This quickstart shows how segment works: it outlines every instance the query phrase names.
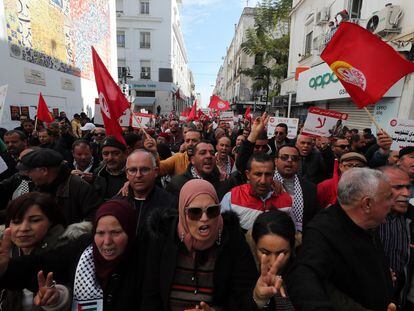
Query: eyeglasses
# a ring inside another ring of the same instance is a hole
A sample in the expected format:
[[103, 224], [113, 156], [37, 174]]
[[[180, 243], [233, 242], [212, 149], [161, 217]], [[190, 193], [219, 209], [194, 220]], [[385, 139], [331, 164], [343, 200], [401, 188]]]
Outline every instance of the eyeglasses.
[[128, 175], [132, 176], [136, 176], [139, 171], [140, 175], [145, 176], [149, 174], [151, 170], [151, 168], [147, 167], [141, 167], [139, 168], [133, 167], [129, 168], [126, 168], [126, 171]]
[[185, 209], [186, 213], [188, 216], [190, 220], [196, 221], [200, 220], [204, 212], [209, 219], [213, 219], [219, 216], [220, 214], [220, 205], [212, 205], [204, 208], [200, 207], [189, 207]]
[[277, 136], [280, 136], [285, 135], [285, 132], [275, 132], [276, 137]]
[[342, 149], [349, 149], [350, 146], [348, 145], [338, 145], [334, 146]]
[[300, 156], [299, 155], [295, 155], [281, 154], [280, 156], [279, 154], [279, 159], [281, 159], [283, 161], [288, 161], [289, 157], [293, 162], [298, 162], [300, 160]]

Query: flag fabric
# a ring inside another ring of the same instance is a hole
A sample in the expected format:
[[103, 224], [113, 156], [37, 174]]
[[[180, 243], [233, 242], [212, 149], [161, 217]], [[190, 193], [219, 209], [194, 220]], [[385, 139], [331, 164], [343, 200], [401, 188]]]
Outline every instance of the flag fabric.
[[230, 109], [230, 103], [227, 101], [222, 100], [221, 98], [215, 95], [212, 95], [210, 101], [208, 108], [209, 106], [209, 108], [221, 111]]
[[196, 120], [197, 116], [197, 100], [195, 100], [190, 112], [189, 113], [186, 120], [187, 122]]
[[107, 69], [94, 48], [92, 46], [92, 51], [93, 63], [95, 79], [99, 96], [99, 103], [107, 135], [108, 136], [114, 136], [119, 141], [126, 144], [122, 134], [122, 129], [118, 120], [123, 114], [125, 110], [130, 109], [130, 104], [125, 97], [119, 87], [112, 78]]
[[49, 123], [53, 122], [54, 120], [54, 119], [48, 108], [44, 99], [41, 93], [40, 92], [39, 97], [37, 111], [37, 119], [44, 122]]
[[251, 115], [251, 106], [249, 106], [246, 110], [244, 117], [245, 119], [250, 120], [251, 120], [252, 116]]
[[348, 22], [342, 22], [338, 29], [322, 53], [321, 58], [327, 63], [337, 76], [357, 106], [362, 108], [368, 105], [377, 103], [389, 89], [399, 80], [406, 75], [414, 71], [414, 64], [404, 59], [392, 47], [370, 32], [356, 24]]

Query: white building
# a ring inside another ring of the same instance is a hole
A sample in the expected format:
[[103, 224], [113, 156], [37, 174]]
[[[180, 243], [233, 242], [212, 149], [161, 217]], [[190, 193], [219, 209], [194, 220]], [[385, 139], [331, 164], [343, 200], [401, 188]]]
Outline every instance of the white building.
[[160, 106], [162, 115], [174, 110], [182, 111], [191, 100], [194, 87], [194, 80], [191, 72], [188, 68], [188, 62], [185, 45], [181, 29], [179, 8], [183, 0], [116, 0], [117, 22], [117, 34], [119, 83], [128, 83], [130, 99], [136, 105], [135, 109], [144, 108], [155, 113], [158, 106]]
[[[281, 115], [288, 115], [288, 101], [292, 103], [291, 117], [299, 117], [303, 122], [306, 117], [308, 106], [316, 106], [344, 112], [349, 114], [348, 126], [352, 128], [360, 128], [371, 127], [371, 123], [365, 111], [357, 108], [334, 75], [328, 66], [321, 60], [320, 55], [324, 48], [330, 30], [328, 23], [335, 20], [335, 16], [344, 9], [348, 11], [352, 21], [363, 27], [371, 26], [375, 20], [380, 21], [374, 32], [379, 35], [396, 49], [411, 55], [413, 54], [412, 44], [414, 36], [414, 20], [411, 14], [414, 9], [414, 0], [396, 0], [391, 3], [395, 6], [385, 6], [389, 1], [383, 0], [293, 0], [293, 8], [291, 12], [291, 34], [288, 76], [281, 86], [281, 96], [275, 99], [274, 103], [279, 110]], [[413, 119], [414, 115], [414, 82], [412, 74], [397, 82], [377, 105], [368, 107], [375, 115], [381, 126], [386, 129], [390, 119], [395, 118]], [[313, 82], [325, 76], [327, 83], [322, 86], [317, 86]], [[309, 67], [311, 68], [298, 75], [294, 75], [303, 68]], [[342, 19], [338, 16], [338, 22]]]
[[[228, 100], [232, 105], [232, 110], [238, 111], [239, 113], [243, 113], [248, 106], [254, 105], [254, 98], [252, 88], [253, 82], [252, 78], [240, 73], [239, 70], [253, 67], [255, 60], [255, 56], [250, 56], [243, 52], [241, 46], [246, 39], [246, 31], [250, 28], [254, 28], [255, 18], [255, 8], [245, 7], [240, 18], [238, 23], [235, 27], [235, 33], [230, 45], [227, 49], [227, 52], [223, 64], [220, 68], [216, 80], [216, 84], [213, 93], [225, 100]], [[256, 110], [265, 109], [265, 102], [258, 101], [256, 104]]]
[[36, 113], [39, 94], [41, 92], [49, 108], [55, 112], [65, 111], [68, 117], [72, 119], [73, 114], [85, 111], [89, 116], [93, 116], [95, 99], [97, 95], [96, 85], [94, 80], [91, 53], [91, 45], [95, 47], [111, 73], [116, 77], [116, 25], [115, 4], [109, 0], [85, 0], [80, 3], [76, 10], [72, 10], [68, 0], [0, 0], [0, 85], [9, 85], [4, 107], [0, 113], [0, 127], [10, 129], [19, 125], [18, 119], [20, 114], [29, 114], [32, 119]]

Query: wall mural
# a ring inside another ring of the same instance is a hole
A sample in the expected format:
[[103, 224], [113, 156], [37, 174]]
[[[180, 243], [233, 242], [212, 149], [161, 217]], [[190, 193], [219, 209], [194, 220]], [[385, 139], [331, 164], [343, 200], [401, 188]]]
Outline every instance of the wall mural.
[[52, 69], [84, 78], [93, 79], [93, 69], [91, 53], [91, 45], [95, 46], [106, 65], [110, 67], [110, 23], [109, 0], [4, 0], [8, 40], [11, 56], [20, 59]]

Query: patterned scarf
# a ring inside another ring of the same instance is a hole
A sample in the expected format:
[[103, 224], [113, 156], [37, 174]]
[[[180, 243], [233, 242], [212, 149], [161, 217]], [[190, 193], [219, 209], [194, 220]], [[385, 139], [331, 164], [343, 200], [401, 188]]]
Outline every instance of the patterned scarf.
[[[91, 301], [96, 304], [96, 306], [102, 305], [103, 291], [100, 285], [96, 275], [93, 254], [93, 249], [92, 244], [86, 248], [81, 257], [77, 266], [75, 277], [73, 295], [73, 303], [72, 310], [79, 310], [74, 308], [74, 306], [81, 306], [87, 304]], [[102, 309], [94, 309], [98, 311], [102, 311]]]
[[[294, 180], [294, 187], [293, 204], [292, 208], [290, 212], [292, 218], [295, 223], [296, 229], [296, 231], [302, 232], [303, 214], [304, 205], [302, 189], [300, 183], [298, 176], [295, 173]], [[283, 184], [284, 184], [284, 178], [278, 173], [280, 172], [275, 171], [274, 177], [274, 181], [275, 180]]]
[[190, 168], [192, 176], [196, 179], [203, 179], [196, 171], [194, 166], [191, 166], [191, 170]]
[[[90, 172], [93, 166], [94, 162], [94, 159], [93, 156], [88, 166], [85, 170], [82, 171], [85, 173]], [[78, 163], [74, 159], [73, 165], [75, 169], [76, 170], [80, 170]]]
[[219, 159], [217, 155], [216, 157], [217, 165], [220, 170], [228, 175], [230, 175], [232, 171], [231, 161], [230, 156], [227, 156], [227, 161], [224, 163], [222, 163]]

